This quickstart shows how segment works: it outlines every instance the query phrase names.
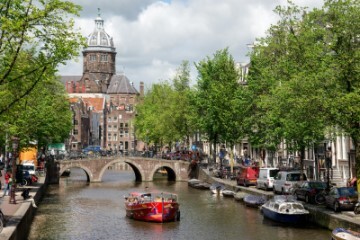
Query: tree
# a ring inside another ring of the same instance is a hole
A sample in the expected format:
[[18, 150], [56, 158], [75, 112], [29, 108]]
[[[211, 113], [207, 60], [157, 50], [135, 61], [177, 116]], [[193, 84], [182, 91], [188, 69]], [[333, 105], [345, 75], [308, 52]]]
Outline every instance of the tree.
[[[64, 64], [66, 60], [70, 59], [77, 55], [80, 48], [84, 43], [84, 40], [79, 33], [73, 31], [74, 21], [67, 16], [77, 15], [81, 7], [68, 1], [54, 0], [41, 1], [5, 0], [0, 6], [0, 59], [1, 63], [0, 70], [0, 115], [2, 115], [11, 109], [18, 102], [32, 91], [45, 75], [55, 74], [58, 64]], [[17, 94], [10, 93], [13, 89], [17, 89]]]
[[[228, 49], [223, 49], [216, 52], [211, 60], [210, 56], [196, 64], [195, 64], [199, 74], [198, 76], [197, 89], [195, 97], [195, 107], [198, 114], [198, 122], [200, 130], [206, 134], [209, 141], [215, 145], [222, 142], [227, 141], [233, 142], [239, 137], [238, 134], [234, 134], [239, 125], [236, 120], [237, 114], [237, 105], [234, 105], [238, 96], [237, 91], [239, 87], [238, 81], [239, 79], [239, 74], [235, 67], [235, 63], [233, 59], [228, 53]], [[216, 148], [214, 148], [213, 161], [216, 162]]]
[[53, 76], [43, 76], [44, 79], [38, 83], [31, 93], [24, 97], [8, 111], [8, 114], [4, 114], [3, 118], [1, 119], [0, 126], [3, 126], [3, 135], [16, 136], [21, 139], [21, 145], [26, 145], [31, 141], [37, 140], [39, 146], [44, 146], [50, 142], [63, 142], [67, 138], [72, 127], [72, 114], [69, 108], [69, 104], [65, 90], [62, 83], [58, 79]]
[[360, 89], [360, 0], [326, 0], [324, 6], [321, 11], [313, 13], [312, 17], [318, 19], [319, 24], [323, 29], [322, 40], [327, 49], [326, 54], [330, 56], [327, 64], [331, 73], [328, 80], [332, 82], [332, 87], [325, 90], [330, 99], [330, 110], [327, 117], [334, 126], [339, 126], [344, 132], [350, 136], [355, 147], [356, 155], [356, 177], [360, 179]]
[[172, 82], [173, 83], [165, 82], [152, 85], [152, 87], [146, 94], [143, 101], [137, 107], [137, 116], [135, 122], [138, 138], [148, 143], [151, 142], [157, 144], [168, 144], [170, 148], [174, 142], [182, 141], [185, 136], [188, 139], [192, 132], [191, 117], [192, 116], [190, 102], [189, 69], [188, 61], [184, 61], [177, 71], [177, 73]]
[[324, 91], [328, 72], [327, 67], [322, 63], [328, 58], [323, 53], [323, 45], [317, 41], [318, 33], [313, 31], [313, 26], [306, 18], [305, 10], [298, 7], [289, 2], [289, 7], [277, 7], [276, 11], [281, 18], [278, 23], [270, 28], [267, 37], [260, 40], [260, 44], [256, 46], [252, 55], [252, 67], [255, 69], [250, 72], [249, 85], [250, 104], [249, 113], [252, 117], [248, 123], [250, 132], [249, 136], [261, 146], [274, 148], [282, 140], [286, 142], [289, 150], [293, 152], [300, 152], [300, 169], [303, 170], [303, 160], [305, 156], [305, 150], [312, 147], [324, 138], [327, 123], [325, 118], [327, 109], [326, 98]]

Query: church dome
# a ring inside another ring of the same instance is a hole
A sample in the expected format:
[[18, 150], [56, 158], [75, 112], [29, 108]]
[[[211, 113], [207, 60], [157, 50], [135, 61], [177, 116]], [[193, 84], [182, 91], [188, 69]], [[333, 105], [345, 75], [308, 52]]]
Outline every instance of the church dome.
[[95, 51], [93, 50], [100, 51], [115, 51], [114, 45], [112, 37], [110, 37], [110, 35], [105, 32], [104, 25], [104, 20], [100, 17], [100, 13], [97, 18], [95, 20], [95, 28], [93, 32], [87, 37], [87, 43], [88, 47], [83, 50], [86, 51]]

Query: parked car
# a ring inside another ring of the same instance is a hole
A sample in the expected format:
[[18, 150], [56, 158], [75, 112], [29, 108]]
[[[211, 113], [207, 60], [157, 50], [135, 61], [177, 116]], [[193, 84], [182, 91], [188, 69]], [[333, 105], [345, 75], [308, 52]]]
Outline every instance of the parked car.
[[96, 145], [90, 145], [86, 147], [81, 151], [86, 154], [90, 152], [94, 152], [99, 153], [101, 151], [101, 147]]
[[308, 203], [314, 203], [315, 201], [315, 196], [325, 190], [327, 186], [326, 182], [320, 181], [306, 181], [301, 184], [300, 187], [295, 189], [294, 195], [295, 195], [297, 199], [301, 199]]
[[257, 188], [262, 189], [268, 190], [273, 188], [273, 184], [274, 178], [280, 170], [277, 168], [260, 168], [259, 172], [259, 176], [257, 180], [256, 186]]
[[332, 208], [336, 212], [343, 210], [353, 210], [355, 206], [355, 205], [358, 201], [358, 194], [354, 187], [334, 187], [330, 189], [329, 194], [325, 195], [326, 203], [325, 201], [326, 206]]
[[259, 167], [251, 166], [252, 167], [248, 167], [242, 166], [244, 167], [240, 167], [239, 172], [237, 176], [237, 185], [242, 185], [246, 187], [252, 185], [256, 186], [257, 179], [259, 175]]
[[307, 178], [304, 172], [301, 179], [301, 175], [300, 171], [279, 171], [275, 177], [274, 180], [273, 185], [273, 189], [274, 193], [290, 194], [291, 192], [292, 194], [291, 189], [293, 189], [297, 186], [301, 186], [302, 182], [307, 180]]

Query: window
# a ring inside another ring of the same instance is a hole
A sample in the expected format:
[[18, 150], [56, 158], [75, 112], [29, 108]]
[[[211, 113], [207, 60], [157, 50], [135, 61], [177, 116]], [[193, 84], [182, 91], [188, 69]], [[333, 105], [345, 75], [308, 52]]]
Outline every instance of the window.
[[119, 140], [117, 138], [117, 134], [114, 134], [113, 137], [114, 137], [113, 140], [115, 141]]
[[108, 60], [107, 55], [103, 54], [102, 54], [101, 57], [101, 62], [107, 62], [108, 61], [107, 58]]
[[90, 56], [90, 60], [91, 62], [96, 61], [96, 55], [95, 54], [91, 54]]
[[73, 130], [73, 135], [78, 135], [78, 130], [76, 129]]
[[108, 141], [111, 141], [112, 140], [111, 135], [109, 132], [108, 137]]
[[75, 119], [74, 121], [74, 125], [78, 125], [78, 120]]

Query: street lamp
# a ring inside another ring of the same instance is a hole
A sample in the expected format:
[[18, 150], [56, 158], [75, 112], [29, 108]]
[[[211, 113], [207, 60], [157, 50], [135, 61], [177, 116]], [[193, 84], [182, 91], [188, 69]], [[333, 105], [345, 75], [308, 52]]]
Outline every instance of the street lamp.
[[12, 148], [13, 152], [12, 157], [12, 183], [10, 193], [10, 198], [9, 203], [14, 204], [16, 204], [16, 198], [15, 194], [16, 190], [16, 178], [17, 164], [16, 166], [17, 151], [19, 143], [19, 138], [13, 137], [12, 140]]

